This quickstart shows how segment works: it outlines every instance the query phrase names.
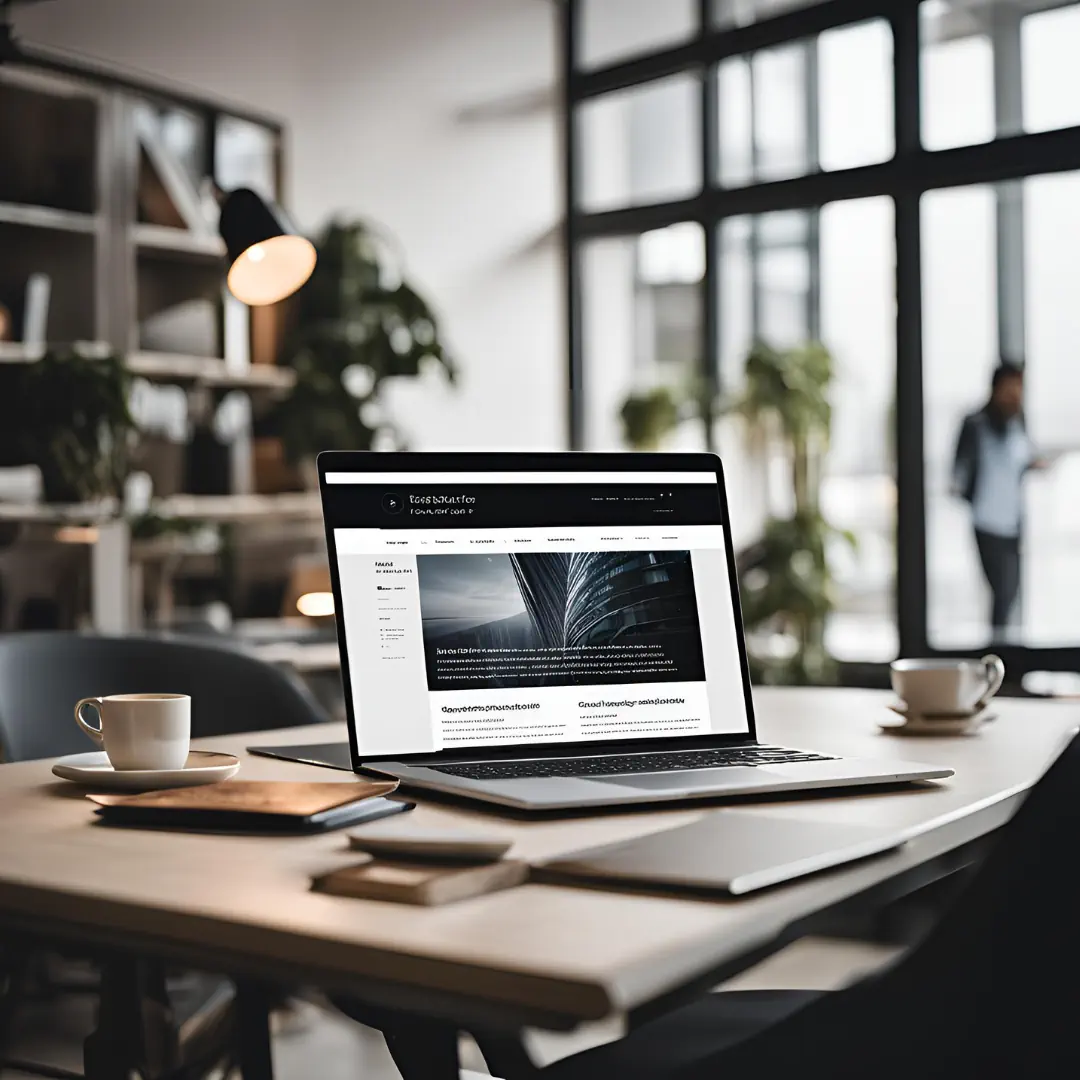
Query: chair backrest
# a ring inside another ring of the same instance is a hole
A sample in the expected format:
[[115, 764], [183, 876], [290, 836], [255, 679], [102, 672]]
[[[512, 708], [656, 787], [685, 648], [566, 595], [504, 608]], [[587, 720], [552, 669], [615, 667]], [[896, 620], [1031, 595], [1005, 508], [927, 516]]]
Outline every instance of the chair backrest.
[[80, 697], [121, 693], [169, 692], [191, 694], [193, 737], [200, 737], [297, 726], [326, 722], [329, 718], [298, 678], [235, 647], [188, 638], [143, 636], [111, 637], [65, 633], [42, 632], [0, 635], [0, 759], [16, 761], [88, 751], [94, 748], [73, 721], [73, 705]]
[[979, 1077], [1021, 1077], [1030, 1080], [1080, 1074], [1080, 735], [1067, 746], [1001, 833], [990, 853], [929, 935], [892, 968], [845, 990], [825, 996], [774, 1028], [692, 1073], [695, 1079], [753, 1076], [781, 1076], [800, 1070], [838, 1080]]

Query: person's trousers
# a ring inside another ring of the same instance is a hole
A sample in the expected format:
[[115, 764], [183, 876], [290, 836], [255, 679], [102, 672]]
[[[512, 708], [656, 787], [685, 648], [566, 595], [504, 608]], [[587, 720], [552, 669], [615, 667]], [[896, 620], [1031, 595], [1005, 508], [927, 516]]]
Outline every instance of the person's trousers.
[[992, 594], [991, 625], [996, 632], [1006, 628], [1019, 591], [1020, 583], [1020, 537], [1005, 537], [983, 532], [976, 528], [975, 535], [981, 565]]

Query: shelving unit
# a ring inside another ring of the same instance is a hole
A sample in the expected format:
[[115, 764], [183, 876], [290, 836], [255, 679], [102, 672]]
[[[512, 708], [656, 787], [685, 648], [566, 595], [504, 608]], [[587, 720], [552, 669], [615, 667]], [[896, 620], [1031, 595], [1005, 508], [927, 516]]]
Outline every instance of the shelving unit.
[[7, 203], [0, 203], [0, 224], [17, 225], [55, 231], [88, 234], [96, 233], [101, 225], [101, 219], [96, 215], [66, 211], [48, 207]]
[[[235, 370], [230, 368], [225, 361], [217, 358], [167, 353], [133, 352], [124, 357], [126, 366], [133, 375], [153, 382], [223, 390], [238, 389], [254, 394], [261, 393], [275, 395], [287, 392], [295, 383], [295, 373], [292, 369], [270, 365], [253, 365]], [[32, 346], [17, 342], [0, 342], [0, 364], [26, 364], [38, 362], [46, 350], [46, 346]], [[111, 355], [110, 345], [103, 342], [73, 342], [73, 347], [89, 357]]]
[[[50, 344], [75, 344], [88, 355], [122, 354], [131, 373], [153, 384], [179, 386], [204, 410], [237, 391], [259, 401], [289, 392], [296, 379], [292, 370], [275, 366], [275, 338], [268, 343], [264, 329], [252, 335], [252, 313], [227, 296], [224, 286], [224, 248], [209, 210], [209, 177], [223, 190], [246, 185], [280, 201], [282, 124], [124, 77], [112, 80], [93, 71], [68, 76], [17, 65], [0, 65], [0, 304], [19, 305], [31, 274], [46, 273], [51, 283], [47, 336]], [[0, 504], [0, 523], [23, 526], [38, 535], [62, 528], [91, 546], [91, 607], [94, 627], [120, 633], [138, 624], [140, 613], [132, 610], [131, 565], [144, 558], [181, 555], [187, 546], [179, 535], [134, 542], [115, 502], [76, 506]], [[265, 497], [252, 494], [250, 423], [253, 410], [248, 404], [246, 427], [232, 443], [231, 489], [219, 495], [178, 495], [153, 500], [153, 512], [163, 519], [241, 525], [318, 519], [318, 498], [307, 493]], [[0, 365], [36, 363], [45, 347], [0, 340]]]
[[141, 252], [172, 254], [181, 257], [219, 261], [225, 256], [225, 245], [218, 236], [195, 234], [174, 227], [140, 223], [132, 227], [132, 238], [137, 249]]
[[[321, 515], [319, 495], [313, 492], [296, 492], [273, 495], [177, 495], [152, 501], [150, 508], [152, 513], [166, 521], [204, 522], [208, 524], [227, 524], [318, 520]], [[25, 504], [0, 502], [0, 522], [52, 525], [58, 526], [71, 525], [94, 526], [112, 522], [118, 516], [118, 503], [110, 499], [92, 503], [70, 504]]]
[[[54, 529], [54, 537], [64, 539], [63, 530], [78, 529], [77, 542], [91, 546], [91, 620], [96, 629], [119, 633], [131, 628], [137, 613], [132, 611], [134, 597], [138, 595], [136, 565], [156, 559], [181, 557], [191, 554], [217, 554], [217, 550], [193, 545], [186, 536], [168, 535], [147, 540], [132, 540], [129, 522], [120, 514], [116, 499], [82, 504], [36, 504], [0, 503], [0, 523]], [[153, 501], [149, 510], [163, 521], [232, 525], [283, 524], [289, 522], [317, 522], [322, 515], [318, 493], [299, 492], [274, 495], [174, 496]]]
[[[45, 354], [46, 346], [39, 346], [27, 345], [21, 342], [0, 341], [0, 363], [19, 364], [35, 363]], [[108, 355], [111, 351], [107, 343], [90, 341], [78, 341], [71, 343], [75, 348], [89, 356], [101, 356]]]
[[256, 392], [282, 393], [289, 390], [295, 383], [295, 374], [292, 369], [268, 365], [253, 365], [237, 370], [230, 369], [224, 360], [200, 356], [188, 356], [180, 354], [148, 352], [133, 352], [126, 357], [127, 368], [134, 374], [149, 380], [178, 384], [187, 384], [219, 389], [238, 389]]

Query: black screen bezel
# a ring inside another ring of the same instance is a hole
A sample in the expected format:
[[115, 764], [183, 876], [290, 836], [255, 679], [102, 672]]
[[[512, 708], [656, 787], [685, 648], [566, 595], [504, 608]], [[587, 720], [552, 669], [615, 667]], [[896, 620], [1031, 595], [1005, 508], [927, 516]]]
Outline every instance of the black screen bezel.
[[332, 587], [350, 746], [354, 770], [365, 767], [358, 745], [334, 528], [327, 516], [327, 472], [418, 473], [446, 472], [450, 481], [456, 472], [622, 472], [712, 472], [716, 476], [740, 663], [748, 731], [744, 733], [549, 744], [515, 744], [511, 746], [483, 746], [406, 754], [382, 753], [366, 760], [424, 763], [551, 757], [619, 752], [708, 749], [757, 741], [756, 725], [722, 463], [717, 455], [705, 453], [618, 453], [404, 452], [324, 451], [317, 459]]

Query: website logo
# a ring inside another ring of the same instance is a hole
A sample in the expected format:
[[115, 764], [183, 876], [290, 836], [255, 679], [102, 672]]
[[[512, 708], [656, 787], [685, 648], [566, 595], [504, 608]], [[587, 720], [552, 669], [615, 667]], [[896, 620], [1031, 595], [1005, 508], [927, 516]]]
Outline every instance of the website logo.
[[394, 493], [386, 493], [382, 499], [382, 508], [386, 513], [394, 515], [399, 514], [404, 510], [405, 504], [405, 500], [401, 495]]

